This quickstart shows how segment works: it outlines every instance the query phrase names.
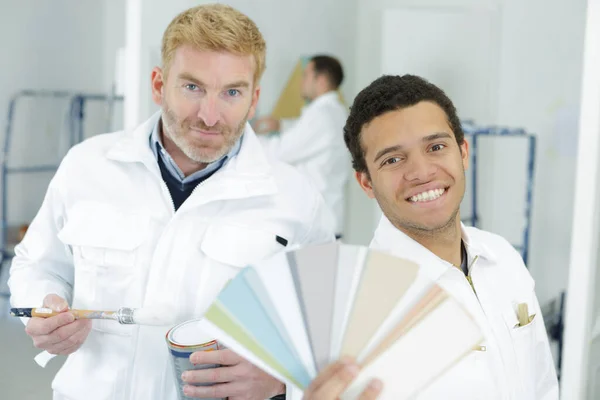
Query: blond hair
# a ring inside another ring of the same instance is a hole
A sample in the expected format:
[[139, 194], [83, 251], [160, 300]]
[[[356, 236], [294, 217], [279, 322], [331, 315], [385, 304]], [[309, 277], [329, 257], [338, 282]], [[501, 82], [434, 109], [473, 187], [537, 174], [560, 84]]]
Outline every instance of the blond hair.
[[254, 22], [248, 17], [232, 7], [221, 4], [209, 4], [191, 8], [181, 13], [172, 20], [163, 35], [161, 53], [165, 79], [177, 48], [183, 45], [190, 45], [199, 50], [203, 50], [233, 53], [237, 55], [252, 55], [255, 63], [254, 84], [259, 81], [265, 69], [266, 44], [262, 35]]

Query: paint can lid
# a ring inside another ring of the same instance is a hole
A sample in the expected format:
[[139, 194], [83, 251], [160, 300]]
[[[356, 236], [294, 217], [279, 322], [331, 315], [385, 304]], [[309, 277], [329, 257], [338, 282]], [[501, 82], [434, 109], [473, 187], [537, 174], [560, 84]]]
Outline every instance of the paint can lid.
[[206, 334], [199, 328], [201, 319], [195, 319], [183, 322], [173, 327], [167, 334], [167, 340], [172, 344], [178, 346], [197, 346], [208, 345], [214, 342], [214, 338]]

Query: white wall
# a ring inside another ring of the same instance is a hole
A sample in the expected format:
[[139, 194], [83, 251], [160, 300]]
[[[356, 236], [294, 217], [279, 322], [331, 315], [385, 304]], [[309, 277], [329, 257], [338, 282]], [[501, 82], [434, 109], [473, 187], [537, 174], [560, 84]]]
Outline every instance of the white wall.
[[[126, 19], [125, 6], [125, 2], [121, 0], [103, 0], [104, 8], [104, 30], [103, 34], [104, 50], [103, 58], [104, 60], [104, 87], [103, 92], [110, 93], [117, 89], [116, 80], [118, 79], [117, 52], [125, 47], [125, 25]], [[113, 104], [111, 115], [111, 121], [110, 126], [106, 126], [107, 130], [112, 131], [122, 129], [124, 124], [123, 118], [124, 102], [120, 101]], [[123, 84], [123, 76], [120, 75], [121, 85]], [[121, 64], [122, 69], [125, 66]], [[118, 95], [123, 93], [114, 93]]]
[[[585, 0], [532, 0], [524, 2], [519, 0], [443, 0], [359, 0], [355, 93], [378, 76], [382, 69], [381, 37], [379, 28], [384, 10], [403, 7], [454, 9], [498, 9], [500, 38], [496, 50], [499, 62], [498, 70], [489, 72], [496, 83], [496, 97], [491, 103], [490, 120], [477, 120], [484, 124], [495, 123], [524, 128], [538, 135], [538, 143], [529, 267], [537, 283], [537, 292], [542, 303], [558, 294], [566, 286], [571, 232], [574, 166], [580, 86]], [[484, 179], [479, 180], [483, 228], [499, 233], [515, 243], [520, 242], [524, 208], [525, 157], [523, 144], [513, 140], [497, 141], [487, 143], [482, 149], [479, 160], [494, 164], [483, 168]], [[419, 32], [415, 32], [414, 45], [419, 46]], [[403, 49], [398, 48], [398, 54], [403, 55]], [[459, 115], [465, 119], [473, 116]], [[436, 29], [432, 26], [422, 29]]]
[[[2, 72], [0, 76], [0, 126], [3, 130], [0, 137], [4, 138], [4, 132], [10, 95], [22, 89], [64, 90], [91, 93], [105, 92], [109, 88], [107, 68], [113, 68], [110, 61], [105, 63], [106, 56], [113, 52], [112, 48], [122, 44], [123, 28], [123, 12], [118, 9], [119, 0], [109, 0], [114, 8], [107, 10], [103, 1], [54, 0], [29, 2], [3, 2], [0, 8], [0, 40]], [[20, 103], [16, 113], [13, 147], [11, 154], [13, 164], [58, 163], [67, 148], [67, 139], [57, 139], [65, 130], [66, 102], [43, 102], [25, 101]], [[23, 223], [31, 220], [39, 207], [51, 175], [47, 173], [10, 178], [8, 195], [9, 207], [8, 218], [11, 223]], [[106, 26], [105, 21], [110, 14], [113, 18], [110, 42], [105, 39]], [[104, 124], [98, 123], [85, 126], [99, 134], [104, 128]], [[89, 117], [102, 112], [91, 106]]]
[[103, 45], [104, 49], [103, 60], [105, 90], [110, 90], [110, 87], [115, 79], [116, 60], [117, 54], [117, 49], [122, 48], [125, 44], [125, 3], [121, 0], [103, 0], [103, 32]]

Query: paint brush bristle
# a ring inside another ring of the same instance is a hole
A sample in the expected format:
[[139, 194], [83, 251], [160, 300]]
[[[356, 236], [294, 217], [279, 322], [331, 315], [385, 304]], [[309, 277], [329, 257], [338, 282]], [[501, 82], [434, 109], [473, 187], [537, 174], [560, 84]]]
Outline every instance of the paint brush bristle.
[[175, 322], [175, 314], [168, 309], [164, 307], [148, 307], [146, 308], [134, 309], [133, 313], [133, 317], [134, 323], [142, 325], [151, 325], [156, 326], [173, 325]]

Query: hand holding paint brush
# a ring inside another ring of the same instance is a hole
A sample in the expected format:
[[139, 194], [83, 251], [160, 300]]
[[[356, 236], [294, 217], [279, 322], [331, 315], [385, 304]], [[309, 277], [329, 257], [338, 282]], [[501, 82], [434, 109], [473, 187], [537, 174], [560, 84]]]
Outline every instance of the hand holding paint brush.
[[51, 294], [46, 296], [43, 302], [44, 307], [52, 310], [59, 314], [43, 318], [32, 317], [28, 322], [25, 331], [32, 339], [35, 347], [45, 350], [51, 354], [56, 354], [67, 355], [73, 353], [83, 344], [91, 329], [92, 325], [92, 321], [86, 319], [76, 320], [74, 315], [68, 311], [68, 304], [66, 300], [55, 294]]
[[174, 323], [174, 316], [168, 310], [161, 308], [142, 308], [136, 309], [123, 307], [116, 311], [79, 310], [69, 309], [67, 301], [53, 293], [45, 297], [42, 308], [11, 308], [11, 315], [18, 317], [31, 317], [26, 328], [26, 332], [33, 340], [35, 347], [43, 349], [52, 354], [70, 354], [79, 348], [85, 340], [91, 329], [91, 319], [105, 319], [114, 320], [122, 324], [159, 325], [170, 325]]

